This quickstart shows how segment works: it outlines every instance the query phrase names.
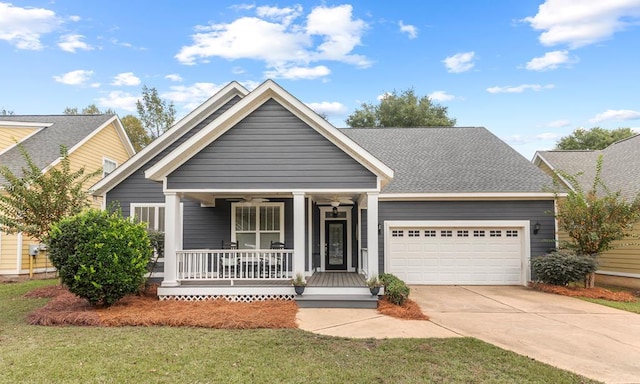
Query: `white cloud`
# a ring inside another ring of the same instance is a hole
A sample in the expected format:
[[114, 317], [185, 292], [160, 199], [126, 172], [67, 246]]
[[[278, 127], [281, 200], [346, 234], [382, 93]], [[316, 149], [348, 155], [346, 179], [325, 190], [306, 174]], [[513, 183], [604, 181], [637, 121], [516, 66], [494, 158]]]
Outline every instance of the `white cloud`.
[[437, 90], [439, 91], [435, 91], [428, 95], [428, 96], [431, 100], [440, 102], [445, 101], [450, 101], [455, 99], [456, 97], [453, 95], [449, 94], [445, 91], [443, 91]]
[[552, 140], [556, 141], [563, 136], [561, 134], [544, 132], [536, 135], [511, 135], [504, 140], [511, 145], [521, 145], [528, 144], [536, 142], [547, 142]]
[[569, 120], [563, 119], [559, 119], [561, 120], [555, 120], [550, 122], [546, 124], [547, 127], [556, 128], [566, 127], [571, 125], [571, 123]]
[[63, 35], [58, 42], [58, 46], [64, 51], [74, 53], [79, 49], [84, 50], [93, 50], [94, 48], [82, 40], [85, 36], [77, 34], [69, 34], [67, 35]]
[[308, 79], [314, 79], [327, 76], [332, 72], [326, 66], [320, 65], [322, 66], [310, 67], [299, 67], [279, 68], [275, 68], [271, 70], [265, 72], [265, 77], [274, 79], [279, 78], [291, 80]]
[[182, 82], [183, 80], [183, 79], [180, 75], [176, 74], [168, 74], [170, 75], [166, 75], [165, 78], [171, 81], [178, 82]]
[[165, 98], [183, 107], [188, 110], [192, 110], [194, 109], [222, 88], [222, 86], [206, 82], [201, 82], [199, 83], [195, 83], [191, 86], [177, 85], [170, 87], [170, 91], [162, 93], [161, 97]]
[[125, 73], [121, 73], [115, 76], [113, 81], [110, 85], [121, 86], [136, 86], [140, 84], [141, 80], [132, 73], [134, 72], [127, 72]]
[[[256, 17], [241, 17], [229, 23], [195, 27], [196, 33], [192, 36], [192, 44], [182, 47], [175, 57], [182, 64], [193, 65], [199, 62], [205, 62], [213, 56], [229, 60], [248, 59], [263, 61], [268, 70], [276, 73], [285, 72], [282, 68], [290, 69], [299, 68], [312, 68], [312, 63], [322, 61], [334, 61], [347, 63], [360, 67], [370, 67], [371, 63], [366, 57], [352, 53], [354, 49], [361, 44], [361, 38], [368, 26], [363, 20], [353, 18], [351, 5], [342, 5], [333, 7], [323, 6], [314, 7], [306, 17], [306, 23], [301, 19], [303, 7], [297, 6], [291, 8], [261, 7], [256, 8]], [[307, 71], [310, 76], [316, 77], [318, 71]]]
[[417, 38], [418, 34], [418, 31], [416, 27], [412, 25], [405, 25], [401, 19], [399, 22], [400, 31], [407, 34], [409, 38], [409, 39], [413, 39]]
[[607, 111], [598, 114], [588, 121], [591, 123], [599, 123], [605, 121], [615, 121], [640, 120], [640, 112], [632, 110], [605, 110]]
[[607, 39], [617, 32], [631, 26], [636, 25], [640, 16], [640, 0], [610, 0], [606, 1], [598, 0], [548, 0], [539, 6], [537, 15], [523, 19], [535, 29], [543, 31], [539, 37], [539, 41], [546, 46], [565, 44], [571, 48], [575, 48], [595, 43]]
[[69, 16], [68, 19], [69, 20], [73, 22], [79, 22], [81, 19], [81, 17], [77, 15], [71, 15], [73, 16]]
[[496, 86], [485, 89], [490, 93], [521, 93], [527, 90], [538, 91], [549, 89], [553, 89], [555, 85], [551, 84], [544, 85], [534, 84], [524, 84], [517, 86]]
[[547, 133], [543, 133], [533, 136], [536, 138], [534, 139], [543, 140], [555, 140], [561, 137], [562, 137], [562, 135], [557, 133], [545, 132]]
[[[68, 85], [85, 85], [93, 75], [94, 72], [90, 70], [75, 70], [64, 74], [60, 76], [53, 76], [55, 81], [61, 83]], [[90, 85], [96, 87], [96, 83]]]
[[330, 102], [324, 101], [326, 102], [307, 103], [308, 106], [317, 113], [322, 114], [329, 116], [344, 115], [347, 111], [346, 106], [339, 102]]
[[542, 71], [554, 69], [558, 68], [561, 64], [571, 64], [576, 62], [579, 60], [576, 58], [570, 58], [568, 51], [564, 50], [565, 51], [556, 51], [548, 52], [543, 56], [534, 58], [526, 64], [526, 69], [531, 70], [538, 71]]
[[474, 64], [473, 60], [475, 56], [475, 52], [471, 51], [471, 52], [458, 53], [452, 56], [447, 57], [443, 61], [446, 67], [448, 72], [453, 73], [458, 73], [465, 72], [473, 68]]
[[126, 92], [120, 91], [112, 91], [106, 97], [98, 98], [98, 104], [106, 108], [121, 109], [132, 112], [136, 111], [136, 104], [138, 97]]
[[32, 50], [39, 50], [43, 48], [40, 39], [42, 35], [50, 33], [54, 31], [62, 24], [62, 20], [58, 18], [54, 12], [50, 10], [41, 8], [23, 8], [14, 6], [10, 3], [0, 3], [0, 40], [4, 40], [15, 46], [19, 49]]

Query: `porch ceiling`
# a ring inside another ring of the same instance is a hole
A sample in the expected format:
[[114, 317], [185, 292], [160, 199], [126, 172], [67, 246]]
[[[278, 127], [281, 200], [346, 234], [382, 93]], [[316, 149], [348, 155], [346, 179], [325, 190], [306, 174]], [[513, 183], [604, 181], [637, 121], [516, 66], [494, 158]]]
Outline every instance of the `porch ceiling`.
[[[241, 201], [250, 201], [253, 199], [273, 199], [292, 198], [292, 193], [286, 192], [262, 193], [223, 193], [201, 192], [192, 191], [194, 192], [185, 192], [182, 194], [185, 198], [199, 202], [204, 206], [215, 206], [215, 199], [225, 199]], [[356, 203], [363, 204], [366, 202], [365, 193], [335, 193], [327, 192], [325, 193], [315, 193], [307, 195], [315, 202], [322, 205], [328, 205], [335, 201], [340, 202], [340, 205], [350, 205]]]

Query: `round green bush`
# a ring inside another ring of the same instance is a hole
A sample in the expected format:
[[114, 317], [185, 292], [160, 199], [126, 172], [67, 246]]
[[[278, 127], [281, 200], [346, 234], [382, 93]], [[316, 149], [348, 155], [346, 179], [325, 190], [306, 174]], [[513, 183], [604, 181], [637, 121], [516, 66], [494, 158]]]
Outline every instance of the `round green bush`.
[[62, 281], [72, 293], [87, 300], [93, 305], [109, 306], [128, 294], [137, 292], [144, 283], [148, 263], [152, 254], [152, 249], [144, 224], [136, 224], [122, 216], [119, 210], [113, 213], [95, 209], [91, 209], [71, 217], [65, 218], [52, 226], [47, 241], [51, 262], [58, 270]]
[[396, 276], [388, 273], [383, 273], [385, 274], [380, 275], [380, 280], [384, 286], [384, 291], [385, 295], [389, 301], [397, 305], [401, 305], [405, 303], [409, 296], [410, 292], [409, 288], [404, 281], [400, 279]]
[[532, 266], [538, 280], [544, 283], [556, 285], [565, 286], [573, 282], [583, 281], [587, 275], [597, 270], [597, 263], [594, 257], [577, 255], [573, 251], [567, 250], [557, 250], [533, 260]]

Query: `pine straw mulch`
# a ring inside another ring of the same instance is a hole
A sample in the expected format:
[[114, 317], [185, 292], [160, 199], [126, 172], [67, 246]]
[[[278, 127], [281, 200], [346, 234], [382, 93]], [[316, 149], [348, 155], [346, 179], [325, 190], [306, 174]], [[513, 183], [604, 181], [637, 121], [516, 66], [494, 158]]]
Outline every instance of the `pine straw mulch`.
[[549, 284], [537, 283], [531, 283], [530, 286], [534, 289], [544, 292], [568, 296], [575, 297], [581, 297], [597, 299], [602, 299], [620, 302], [633, 302], [638, 299], [632, 293], [624, 291], [611, 291], [607, 289], [598, 287], [591, 288], [573, 287], [558, 286]]
[[[85, 326], [187, 326], [226, 329], [297, 328], [295, 317], [299, 307], [294, 301], [274, 300], [261, 301], [250, 303], [230, 302], [223, 299], [194, 302], [177, 301], [173, 300], [159, 301], [154, 287], [139, 295], [129, 295], [107, 308], [91, 306], [87, 301], [72, 294], [62, 285], [36, 288], [23, 296], [30, 298], [53, 298], [45, 306], [29, 314], [26, 320], [33, 325], [56, 326], [68, 325]], [[415, 302], [409, 300], [402, 306], [395, 305], [385, 299], [379, 299], [378, 311], [385, 315], [401, 319], [422, 320], [429, 319]]]
[[383, 298], [378, 301], [378, 312], [379, 312], [385, 315], [397, 318], [409, 320], [429, 320], [429, 317], [423, 313], [417, 303], [410, 299], [407, 299], [405, 303], [401, 306], [396, 305], [392, 303], [385, 298]]
[[296, 319], [297, 305], [294, 301], [272, 300], [249, 303], [231, 302], [224, 300], [213, 300], [194, 302], [177, 301], [173, 300], [159, 301], [154, 290], [150, 290], [141, 295], [128, 295], [108, 308], [92, 307], [86, 300], [75, 296], [62, 286], [39, 288], [29, 293], [25, 297], [53, 297], [50, 302], [28, 315], [27, 320], [30, 324], [37, 325], [124, 326], [152, 326], [156, 325], [173, 326], [185, 326], [227, 329], [286, 328], [297, 328]]

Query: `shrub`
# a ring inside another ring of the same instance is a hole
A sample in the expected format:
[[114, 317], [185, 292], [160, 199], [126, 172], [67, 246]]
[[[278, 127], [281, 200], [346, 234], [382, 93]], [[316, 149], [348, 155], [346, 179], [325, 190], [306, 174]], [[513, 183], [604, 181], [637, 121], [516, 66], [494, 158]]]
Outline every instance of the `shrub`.
[[381, 274], [379, 278], [384, 286], [384, 291], [385, 295], [389, 301], [397, 305], [402, 305], [409, 298], [410, 290], [403, 280], [392, 274], [385, 273]]
[[122, 216], [120, 211], [110, 213], [106, 211], [91, 209], [71, 217], [65, 218], [53, 225], [46, 241], [52, 263], [58, 270], [62, 281], [72, 293], [88, 300], [91, 304], [109, 306], [127, 294], [134, 293], [144, 284], [147, 265], [153, 252], [144, 224], [136, 224]]
[[577, 255], [572, 251], [566, 250], [558, 250], [537, 258], [531, 263], [539, 281], [550, 284], [565, 286], [573, 282], [584, 281], [587, 275], [593, 272], [597, 269], [597, 264], [594, 257]]

